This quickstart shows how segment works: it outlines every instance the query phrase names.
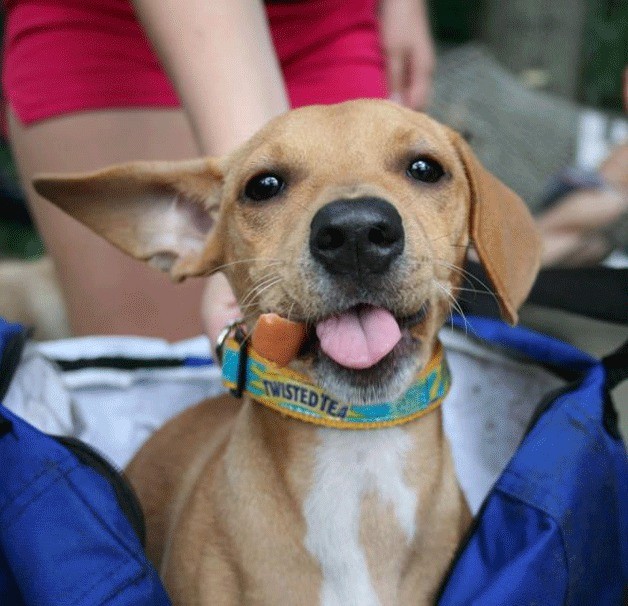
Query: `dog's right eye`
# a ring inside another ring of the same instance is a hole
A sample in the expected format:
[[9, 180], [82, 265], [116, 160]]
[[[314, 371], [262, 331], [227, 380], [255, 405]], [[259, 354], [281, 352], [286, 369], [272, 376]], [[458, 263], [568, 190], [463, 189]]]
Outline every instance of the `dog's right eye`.
[[434, 183], [440, 180], [445, 173], [444, 169], [438, 162], [427, 157], [418, 157], [412, 162], [411, 162], [406, 171], [407, 175], [414, 180], [426, 183]]
[[256, 176], [250, 179], [247, 183], [244, 190], [244, 195], [249, 199], [257, 202], [269, 200], [282, 192], [285, 186], [285, 181], [278, 175], [271, 173], [264, 173]]

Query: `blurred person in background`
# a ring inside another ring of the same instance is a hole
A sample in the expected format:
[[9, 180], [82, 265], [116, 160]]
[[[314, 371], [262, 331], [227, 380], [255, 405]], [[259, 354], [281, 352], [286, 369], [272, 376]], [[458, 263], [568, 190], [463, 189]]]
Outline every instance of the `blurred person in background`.
[[[539, 215], [538, 223], [544, 241], [543, 266], [573, 266], [593, 265], [602, 261], [615, 250], [628, 254], [628, 141], [624, 141], [614, 148], [596, 171], [587, 173], [570, 167], [556, 176], [545, 203], [548, 208]], [[628, 67], [624, 70], [623, 87], [624, 112], [628, 114]]]
[[427, 104], [434, 65], [434, 53], [423, 0], [286, 0], [278, 2], [250, 0], [5, 0], [5, 27], [3, 83], [12, 148], [32, 212], [49, 254], [54, 260], [74, 334], [126, 334], [181, 339], [206, 331], [212, 340], [227, 321], [238, 315], [237, 306], [223, 276], [173, 285], [166, 276], [127, 257], [35, 194], [30, 181], [35, 174], [93, 171], [107, 165], [136, 160], [180, 160], [202, 155], [224, 155], [240, 144], [273, 117], [292, 107], [367, 97], [387, 97], [419, 110]]

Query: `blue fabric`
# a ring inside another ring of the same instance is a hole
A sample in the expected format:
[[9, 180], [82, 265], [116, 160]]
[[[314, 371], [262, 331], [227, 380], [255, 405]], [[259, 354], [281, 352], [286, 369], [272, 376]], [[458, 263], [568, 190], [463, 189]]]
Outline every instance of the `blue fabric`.
[[[604, 369], [599, 361], [562, 342], [519, 328], [511, 328], [498, 321], [472, 318], [469, 333], [544, 363], [580, 372], [580, 384], [558, 396], [533, 427], [488, 496], [478, 517], [477, 525], [454, 566], [439, 601], [439, 606], [608, 605], [621, 604], [621, 591], [628, 578], [628, 465], [622, 441], [612, 438], [603, 427]], [[119, 507], [109, 482], [82, 464], [65, 448], [0, 407], [0, 415], [10, 422], [10, 430], [0, 434], [0, 600], [2, 606], [124, 605], [155, 606], [170, 604], [155, 571], [146, 560], [134, 532]], [[0, 351], [20, 327], [0, 321]]]
[[8, 322], [1, 317], [0, 318], [0, 359], [8, 344], [11, 339], [16, 335], [23, 332], [25, 330], [24, 327], [19, 324], [13, 323]]
[[601, 363], [571, 346], [521, 328], [512, 328], [493, 320], [470, 318], [471, 333], [542, 362], [581, 372], [582, 378], [577, 386], [560, 394], [533, 427], [488, 496], [477, 520], [477, 526], [454, 566], [439, 602], [439, 606], [468, 605], [618, 605], [622, 603], [622, 591], [628, 581], [628, 465], [624, 443], [608, 434], [603, 424], [605, 370]]
[[189, 356], [183, 360], [183, 365], [189, 367], [194, 367], [213, 366], [215, 363], [212, 357], [197, 357]]
[[[119, 506], [110, 483], [90, 468], [80, 463], [76, 457], [53, 439], [36, 430], [0, 405], [0, 415], [4, 420], [4, 431], [0, 436], [0, 461], [3, 469], [0, 475], [0, 605], [5, 606], [149, 606], [165, 606], [170, 603], [155, 570], [146, 559], [138, 539]], [[19, 328], [0, 321], [0, 344], [4, 345]]]

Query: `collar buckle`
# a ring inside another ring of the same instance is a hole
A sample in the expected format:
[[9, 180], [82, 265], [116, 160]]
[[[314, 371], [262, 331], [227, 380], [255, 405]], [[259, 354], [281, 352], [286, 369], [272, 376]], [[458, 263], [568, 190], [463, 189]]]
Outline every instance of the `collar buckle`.
[[223, 362], [224, 347], [227, 339], [232, 336], [238, 345], [239, 349], [237, 379], [236, 386], [229, 391], [237, 398], [241, 398], [245, 390], [246, 386], [248, 359], [248, 349], [249, 341], [245, 323], [243, 319], [239, 318], [230, 322], [219, 334], [216, 340], [216, 354], [220, 365], [222, 366]]
[[233, 335], [233, 337], [238, 343], [240, 346], [245, 340], [247, 335], [245, 322], [241, 317], [230, 322], [221, 330], [216, 339], [216, 343], [215, 348], [217, 360], [221, 367], [223, 363], [224, 346], [227, 339]]

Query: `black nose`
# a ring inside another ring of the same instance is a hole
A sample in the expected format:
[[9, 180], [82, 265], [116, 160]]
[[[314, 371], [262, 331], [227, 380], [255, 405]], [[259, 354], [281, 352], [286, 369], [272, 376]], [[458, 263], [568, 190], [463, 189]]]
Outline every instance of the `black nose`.
[[313, 257], [325, 266], [328, 271], [335, 274], [375, 274], [385, 272], [395, 258], [402, 253], [404, 246], [404, 232], [401, 218], [395, 207], [383, 199], [372, 197], [353, 199], [343, 199], [328, 203], [317, 212], [312, 221], [310, 231], [310, 251]]

